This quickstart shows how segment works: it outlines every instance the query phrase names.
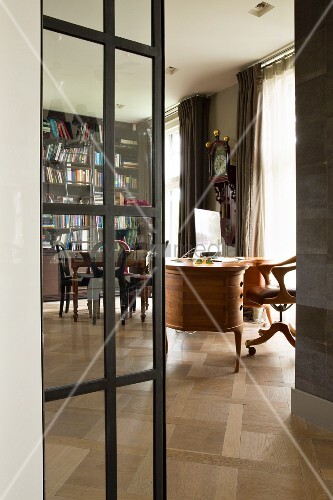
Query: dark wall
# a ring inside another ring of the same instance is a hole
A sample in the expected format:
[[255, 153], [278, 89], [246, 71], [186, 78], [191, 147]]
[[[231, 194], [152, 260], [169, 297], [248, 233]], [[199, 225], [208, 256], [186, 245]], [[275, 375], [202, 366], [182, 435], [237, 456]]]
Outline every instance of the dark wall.
[[333, 9], [331, 8], [315, 30], [311, 32], [329, 4], [329, 0], [295, 0], [296, 85], [297, 185], [297, 334], [296, 361], [296, 388], [333, 402]]

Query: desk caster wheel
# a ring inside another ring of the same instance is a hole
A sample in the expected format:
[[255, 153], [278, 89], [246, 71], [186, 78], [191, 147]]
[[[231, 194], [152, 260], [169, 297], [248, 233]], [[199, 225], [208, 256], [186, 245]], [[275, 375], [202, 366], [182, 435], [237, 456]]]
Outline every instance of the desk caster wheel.
[[248, 348], [248, 354], [251, 356], [255, 355], [256, 351], [255, 347], [251, 346]]

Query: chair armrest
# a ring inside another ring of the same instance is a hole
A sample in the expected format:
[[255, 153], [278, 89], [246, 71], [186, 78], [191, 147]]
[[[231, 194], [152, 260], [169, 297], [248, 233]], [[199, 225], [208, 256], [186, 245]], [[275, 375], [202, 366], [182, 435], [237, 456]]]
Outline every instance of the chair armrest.
[[272, 273], [278, 282], [280, 289], [279, 297], [283, 300], [284, 296], [286, 300], [290, 299], [291, 295], [288, 292], [286, 288], [284, 279], [286, 274], [291, 271], [292, 271], [296, 270], [296, 266], [286, 265], [288, 266], [274, 266], [272, 269]]
[[266, 286], [270, 284], [270, 275], [272, 271], [272, 269], [278, 266], [283, 266], [289, 264], [296, 263], [296, 256], [291, 257], [291, 258], [281, 262], [268, 264], [262, 264], [257, 266], [258, 269], [264, 278]]

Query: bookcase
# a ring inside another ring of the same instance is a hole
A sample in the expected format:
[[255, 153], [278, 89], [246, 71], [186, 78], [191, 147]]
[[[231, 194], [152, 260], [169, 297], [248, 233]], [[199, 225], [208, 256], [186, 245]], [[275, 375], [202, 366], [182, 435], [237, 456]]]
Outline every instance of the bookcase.
[[[50, 110], [44, 110], [43, 117], [43, 160], [42, 165], [43, 201], [47, 203], [63, 203], [66, 215], [66, 204], [103, 204], [104, 165], [103, 144], [103, 124], [101, 119], [87, 116], [81, 116]], [[136, 204], [139, 197], [139, 142], [136, 124], [123, 122], [115, 122], [115, 156], [114, 160], [115, 176], [115, 205]], [[103, 228], [102, 218], [90, 216], [77, 216], [69, 215], [57, 216], [50, 214], [44, 214], [42, 223], [43, 233], [43, 247], [48, 248], [52, 247], [57, 239], [61, 240], [67, 248], [74, 250], [89, 250], [96, 242], [101, 241]], [[121, 235], [131, 242], [135, 241], [135, 227], [134, 218], [119, 217], [116, 224], [117, 236], [122, 239]]]

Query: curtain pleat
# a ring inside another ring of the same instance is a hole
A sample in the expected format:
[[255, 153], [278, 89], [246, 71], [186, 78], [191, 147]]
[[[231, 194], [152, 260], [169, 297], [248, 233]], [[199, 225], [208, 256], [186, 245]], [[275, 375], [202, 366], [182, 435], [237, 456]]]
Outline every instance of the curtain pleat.
[[263, 187], [262, 174], [262, 164], [260, 152], [261, 128], [262, 88], [262, 72], [260, 63], [237, 74], [239, 86], [237, 114], [237, 134], [238, 138], [237, 149], [237, 183], [236, 187], [237, 201], [237, 222], [236, 255], [243, 256], [261, 256], [263, 249], [263, 200], [262, 191]]
[[207, 204], [207, 195], [209, 183], [208, 164], [208, 154], [205, 146], [208, 136], [208, 124], [209, 116], [210, 98], [205, 96], [194, 96], [185, 100], [180, 103], [178, 109], [180, 128], [180, 194], [179, 217], [178, 255], [181, 256], [196, 246], [195, 235], [194, 208], [206, 208]]

